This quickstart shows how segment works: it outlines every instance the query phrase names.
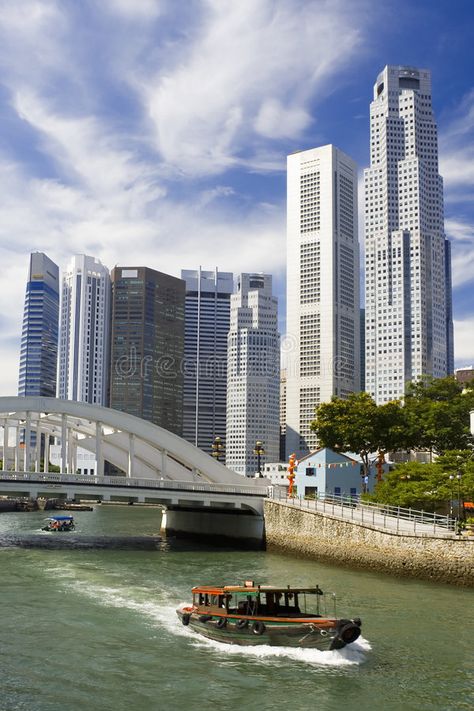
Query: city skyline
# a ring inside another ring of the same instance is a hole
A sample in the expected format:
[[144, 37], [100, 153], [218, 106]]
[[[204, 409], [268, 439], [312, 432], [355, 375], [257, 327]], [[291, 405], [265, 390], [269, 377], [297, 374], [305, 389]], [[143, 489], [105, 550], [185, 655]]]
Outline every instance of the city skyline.
[[474, 363], [474, 303], [471, 295], [474, 278], [473, 175], [474, 92], [466, 58], [471, 52], [469, 29], [474, 12], [467, 1], [426, 3], [414, 8], [410, 2], [281, 2], [237, 3], [229, 7], [209, 2], [192, 2], [186, 15], [175, 3], [146, 1], [127, 4], [116, 0], [76, 7], [50, 0], [28, 2], [3, 8], [0, 57], [2, 61], [2, 129], [0, 143], [0, 167], [4, 188], [0, 236], [4, 268], [9, 275], [8, 288], [0, 289], [0, 350], [4, 365], [0, 379], [0, 394], [15, 393], [27, 254], [40, 249], [62, 266], [72, 253], [94, 254], [111, 269], [116, 262], [153, 264], [178, 277], [181, 269], [196, 264], [237, 272], [260, 270], [272, 273], [282, 315], [284, 311], [285, 156], [293, 151], [333, 143], [353, 158], [359, 166], [359, 187], [363, 169], [369, 166], [368, 110], [374, 78], [387, 63], [427, 67], [432, 72], [434, 108], [440, 136], [440, 170], [445, 186], [447, 236], [453, 240], [453, 270], [456, 367]]

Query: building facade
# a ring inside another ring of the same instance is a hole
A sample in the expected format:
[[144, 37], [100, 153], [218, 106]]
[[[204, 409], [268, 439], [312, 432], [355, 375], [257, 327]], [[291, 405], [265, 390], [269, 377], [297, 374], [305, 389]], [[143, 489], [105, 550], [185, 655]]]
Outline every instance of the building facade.
[[227, 340], [230, 324], [230, 299], [233, 292], [233, 274], [219, 271], [205, 271], [199, 270], [182, 270], [181, 277], [186, 283], [185, 312], [184, 368], [183, 437], [194, 445], [211, 454], [213, 441], [217, 437], [221, 438], [222, 445], [225, 449], [227, 386]]
[[84, 255], [75, 255], [62, 276], [60, 312], [59, 354], [57, 397], [100, 405], [108, 405], [109, 350], [110, 330], [110, 278], [108, 269], [97, 259]]
[[254, 476], [258, 469], [259, 458], [255, 452], [256, 441], [262, 442], [265, 454], [260, 457], [261, 466], [266, 461], [279, 461], [279, 404], [280, 370], [279, 336], [277, 322], [277, 299], [272, 293], [272, 276], [260, 274], [241, 274], [237, 283], [237, 291], [231, 296], [231, 313], [228, 346], [226, 454], [226, 466], [244, 476]]
[[176, 434], [182, 436], [184, 336], [184, 312], [185, 284], [182, 280], [146, 267], [115, 267], [111, 273], [112, 285], [111, 353], [110, 366], [110, 407], [143, 418]]
[[20, 358], [18, 396], [36, 396], [55, 397], [57, 372], [59, 309], [59, 270], [57, 265], [42, 252], [31, 253], [25, 299]]
[[360, 388], [360, 331], [359, 252], [357, 225], [357, 169], [353, 160], [331, 144], [322, 147], [296, 153], [288, 156], [287, 179], [287, 334], [288, 351], [287, 355], [286, 416], [286, 454], [296, 453], [298, 459], [317, 448], [317, 438], [310, 428], [318, 404], [329, 401], [333, 395], [343, 397]]
[[426, 374], [436, 377], [446, 376], [453, 368], [450, 257], [449, 247], [444, 234], [443, 183], [438, 171], [437, 128], [432, 108], [431, 77], [429, 70], [402, 66], [386, 66], [378, 77], [374, 87], [374, 97], [370, 107], [370, 167], [365, 172], [366, 309], [366, 390], [380, 403], [403, 397], [407, 382]]

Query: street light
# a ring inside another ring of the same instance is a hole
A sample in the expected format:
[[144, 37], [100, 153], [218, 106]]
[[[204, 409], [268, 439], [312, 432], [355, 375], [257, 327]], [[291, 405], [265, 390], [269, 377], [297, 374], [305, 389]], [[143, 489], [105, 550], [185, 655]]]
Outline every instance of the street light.
[[219, 461], [219, 457], [222, 452], [223, 452], [224, 448], [224, 446], [220, 437], [216, 436], [212, 445], [212, 456], [217, 460], [215, 461]]
[[453, 506], [454, 492], [453, 488], [454, 484], [454, 480], [455, 476], [452, 474], [449, 475], [450, 485], [450, 516], [453, 517]]
[[464, 509], [463, 505], [461, 508], [461, 482], [462, 476], [461, 472], [457, 472], [456, 478], [458, 483], [458, 516], [459, 520], [463, 519], [464, 518], [463, 513], [463, 509]]
[[257, 474], [260, 478], [261, 476], [261, 457], [265, 454], [265, 450], [264, 450], [262, 441], [258, 440], [257, 440], [255, 444], [254, 454], [257, 456]]

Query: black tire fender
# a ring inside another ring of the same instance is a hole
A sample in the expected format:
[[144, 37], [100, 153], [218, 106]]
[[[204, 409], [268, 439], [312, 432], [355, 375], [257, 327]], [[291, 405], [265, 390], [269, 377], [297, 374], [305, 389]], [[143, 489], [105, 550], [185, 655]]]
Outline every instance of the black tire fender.
[[248, 620], [244, 619], [238, 619], [235, 624], [236, 628], [240, 630], [241, 630], [245, 629], [248, 625]]
[[264, 633], [266, 628], [264, 623], [261, 621], [257, 621], [252, 624], [252, 633], [259, 636], [263, 634]]
[[183, 625], [185, 626], [189, 625], [190, 619], [190, 614], [188, 613], [183, 613], [181, 620]]
[[357, 640], [361, 633], [360, 627], [351, 622], [341, 627], [338, 633], [339, 638], [346, 644], [350, 644]]
[[226, 627], [227, 623], [227, 619], [224, 617], [220, 617], [217, 622], [216, 625], [216, 627], [220, 629], [224, 629]]

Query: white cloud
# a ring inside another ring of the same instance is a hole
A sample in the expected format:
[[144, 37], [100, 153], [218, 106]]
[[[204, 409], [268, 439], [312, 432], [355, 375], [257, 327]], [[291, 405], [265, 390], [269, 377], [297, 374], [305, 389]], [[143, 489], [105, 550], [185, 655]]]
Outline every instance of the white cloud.
[[456, 361], [458, 368], [467, 363], [474, 363], [474, 316], [467, 319], [454, 321], [454, 341]]
[[277, 138], [294, 137], [304, 130], [312, 121], [311, 117], [306, 110], [297, 107], [295, 108], [282, 105], [280, 101], [275, 99], [269, 99], [263, 102], [256, 117], [254, 125], [257, 132], [263, 136], [270, 138]]
[[154, 19], [160, 15], [164, 9], [164, 3], [159, 0], [100, 0], [110, 11], [119, 15], [128, 20], [147, 20]]
[[234, 165], [253, 165], [263, 168], [258, 156], [262, 138], [296, 137], [309, 122], [308, 103], [317, 91], [320, 97], [329, 90], [328, 83], [350, 59], [361, 43], [364, 27], [360, 15], [357, 25], [352, 20], [357, 8], [346, 2], [283, 2], [271, 0], [228, 2], [208, 0], [202, 4], [208, 9], [202, 25], [171, 49], [168, 65], [153, 76], [136, 79], [154, 127], [157, 147], [166, 163], [190, 176], [220, 172]]
[[440, 133], [440, 172], [444, 179], [449, 201], [454, 201], [458, 192], [461, 192], [457, 199], [463, 200], [462, 189], [474, 186], [474, 91], [470, 91], [463, 99], [458, 108], [450, 113], [448, 123]]

